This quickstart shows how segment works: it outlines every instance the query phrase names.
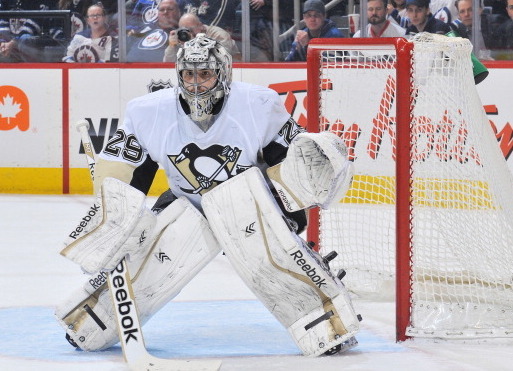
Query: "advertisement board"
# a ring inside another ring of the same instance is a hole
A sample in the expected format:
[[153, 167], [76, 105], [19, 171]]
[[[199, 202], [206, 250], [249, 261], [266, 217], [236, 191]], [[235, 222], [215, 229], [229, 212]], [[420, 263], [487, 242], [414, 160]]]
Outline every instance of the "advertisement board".
[[62, 162], [63, 152], [62, 129], [62, 106], [63, 102], [61, 70], [57, 69], [40, 70], [36, 69], [2, 69], [0, 73], [0, 181], [0, 192], [31, 193], [32, 189], [42, 189], [50, 192], [61, 187], [62, 181]]
[[[118, 65], [114, 68], [107, 66], [100, 68], [73, 68], [59, 65], [59, 68], [45, 68], [1, 69], [0, 74], [0, 134], [1, 138], [0, 155], [0, 193], [90, 193], [92, 189], [79, 135], [75, 128], [75, 122], [84, 119], [90, 123], [90, 134], [97, 154], [122, 122], [124, 107], [129, 100], [152, 91], [175, 86], [177, 82], [175, 70], [165, 65], [148, 68], [143, 65]], [[233, 71], [233, 80], [268, 86], [280, 94], [287, 109], [300, 124], [306, 125], [306, 64], [246, 65]], [[477, 87], [491, 126], [497, 138], [499, 146], [511, 169], [513, 165], [511, 154], [513, 146], [513, 107], [510, 103], [508, 92], [513, 84], [513, 75], [510, 68], [490, 68], [490, 76]], [[151, 194], [156, 195], [167, 187], [164, 174], [159, 173]], [[361, 106], [357, 110], [369, 110], [373, 108]]]

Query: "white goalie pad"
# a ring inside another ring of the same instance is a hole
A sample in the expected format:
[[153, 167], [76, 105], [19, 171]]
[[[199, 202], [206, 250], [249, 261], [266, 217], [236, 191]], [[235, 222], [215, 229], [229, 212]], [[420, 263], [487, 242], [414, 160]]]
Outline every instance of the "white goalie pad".
[[283, 162], [268, 169], [267, 173], [278, 193], [287, 211], [295, 211], [315, 206], [319, 206], [326, 209], [333, 202], [341, 200], [349, 188], [352, 180], [353, 170], [353, 165], [348, 159], [346, 146], [340, 137], [330, 132], [320, 133], [300, 133], [291, 144]]
[[80, 265], [83, 271], [90, 274], [101, 270], [111, 271], [127, 254], [130, 260], [138, 260], [141, 256], [145, 256], [148, 243], [148, 238], [156, 221], [156, 217], [145, 205], [146, 196], [141, 192], [127, 184], [114, 178], [106, 178], [102, 184], [100, 192], [94, 203], [79, 222], [74, 230], [69, 233], [61, 253], [65, 257]]
[[353, 337], [359, 328], [359, 322], [346, 289], [339, 279], [331, 274], [315, 253], [311, 251], [304, 241], [290, 230], [260, 171], [256, 168], [251, 168], [218, 186], [203, 196], [202, 205], [214, 233], [234, 268], [247, 285], [264, 304], [271, 313], [286, 327], [298, 346], [305, 355], [317, 356]]
[[[152, 237], [149, 236], [150, 243], [146, 255], [128, 263], [141, 324], [146, 323], [154, 314], [179, 293], [184, 286], [220, 252], [220, 248], [204, 216], [185, 198], [179, 198], [158, 214]], [[90, 277], [84, 286], [75, 291], [66, 301], [57, 307], [55, 314], [58, 321], [72, 340], [83, 350], [92, 351], [106, 349], [119, 341], [113, 305], [106, 281], [106, 273], [100, 272]]]

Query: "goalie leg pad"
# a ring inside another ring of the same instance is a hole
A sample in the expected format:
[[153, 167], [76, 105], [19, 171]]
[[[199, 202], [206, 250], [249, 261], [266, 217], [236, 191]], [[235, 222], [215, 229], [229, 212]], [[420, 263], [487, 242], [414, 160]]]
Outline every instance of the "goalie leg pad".
[[249, 287], [275, 317], [286, 327], [298, 346], [305, 355], [319, 355], [353, 337], [359, 328], [359, 321], [354, 311], [349, 295], [340, 280], [331, 273], [316, 253], [312, 252], [303, 240], [290, 230], [260, 171], [256, 168], [252, 168], [218, 186], [203, 196], [202, 206], [213, 231], [234, 268]]
[[[145, 256], [137, 260], [130, 260], [129, 265], [138, 313], [142, 324], [146, 323], [154, 314], [179, 293], [182, 288], [205, 266], [220, 252], [220, 248], [205, 218], [186, 198], [178, 198], [158, 215], [156, 225], [150, 238], [150, 247]], [[82, 350], [93, 351], [105, 349], [118, 342], [118, 334], [112, 300], [107, 286], [105, 273], [99, 273], [91, 277], [85, 285], [75, 292], [62, 304], [56, 309], [55, 316], [70, 337]]]
[[113, 178], [106, 178], [102, 184], [101, 191], [94, 204], [80, 221], [75, 229], [70, 232], [65, 243], [65, 248], [61, 251], [62, 255], [80, 265], [83, 271], [91, 274], [100, 270], [110, 271], [114, 269], [121, 259], [128, 255], [130, 259], [136, 260], [145, 255], [145, 243], [156, 221], [154, 214], [145, 205], [146, 197], [143, 193], [123, 182]]
[[328, 208], [331, 203], [339, 201], [343, 198], [350, 186], [352, 180], [353, 170], [352, 163], [348, 160], [347, 149], [341, 138], [330, 132], [320, 133], [300, 133], [291, 144], [283, 162], [268, 169], [267, 173], [278, 193], [287, 211], [293, 211], [317, 206]]

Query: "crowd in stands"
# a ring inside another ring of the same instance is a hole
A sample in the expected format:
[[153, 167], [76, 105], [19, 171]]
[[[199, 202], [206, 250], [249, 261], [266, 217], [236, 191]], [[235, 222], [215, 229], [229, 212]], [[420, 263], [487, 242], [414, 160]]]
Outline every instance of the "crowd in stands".
[[[355, 13], [347, 8], [347, 1], [323, 0], [300, 0], [300, 19], [294, 19], [294, 1], [279, 1], [278, 19], [274, 21], [273, 0], [214, 0], [125, 0], [126, 24], [123, 28], [127, 62], [174, 62], [179, 46], [199, 33], [204, 33], [222, 43], [231, 53], [234, 61], [266, 62], [281, 61], [305, 61], [309, 41], [314, 38], [337, 37], [410, 37], [419, 32], [431, 32], [467, 38], [473, 42], [473, 52], [480, 60], [513, 59], [513, 0], [480, 0], [479, 15], [474, 17], [474, 0], [368, 0], [366, 12], [368, 24], [363, 29], [353, 30], [348, 26], [348, 13]], [[119, 17], [116, 0], [0, 0], [0, 63], [27, 62], [64, 62], [95, 63], [119, 61]], [[33, 11], [45, 12], [59, 11], [47, 17], [37, 17]], [[249, 18], [248, 41], [243, 33], [243, 24]], [[32, 11], [29, 15], [17, 16], [14, 11]], [[473, 24], [476, 18], [480, 21], [479, 28]], [[242, 55], [243, 43], [247, 54]], [[241, 14], [247, 10], [250, 16]]]

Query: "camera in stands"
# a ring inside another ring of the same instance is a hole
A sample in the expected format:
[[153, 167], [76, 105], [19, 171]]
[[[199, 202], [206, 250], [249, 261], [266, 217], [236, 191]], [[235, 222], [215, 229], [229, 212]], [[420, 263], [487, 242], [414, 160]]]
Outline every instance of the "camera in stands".
[[187, 28], [179, 28], [177, 31], [177, 36], [179, 41], [184, 42], [185, 42], [189, 41], [192, 37], [192, 35], [189, 29]]

